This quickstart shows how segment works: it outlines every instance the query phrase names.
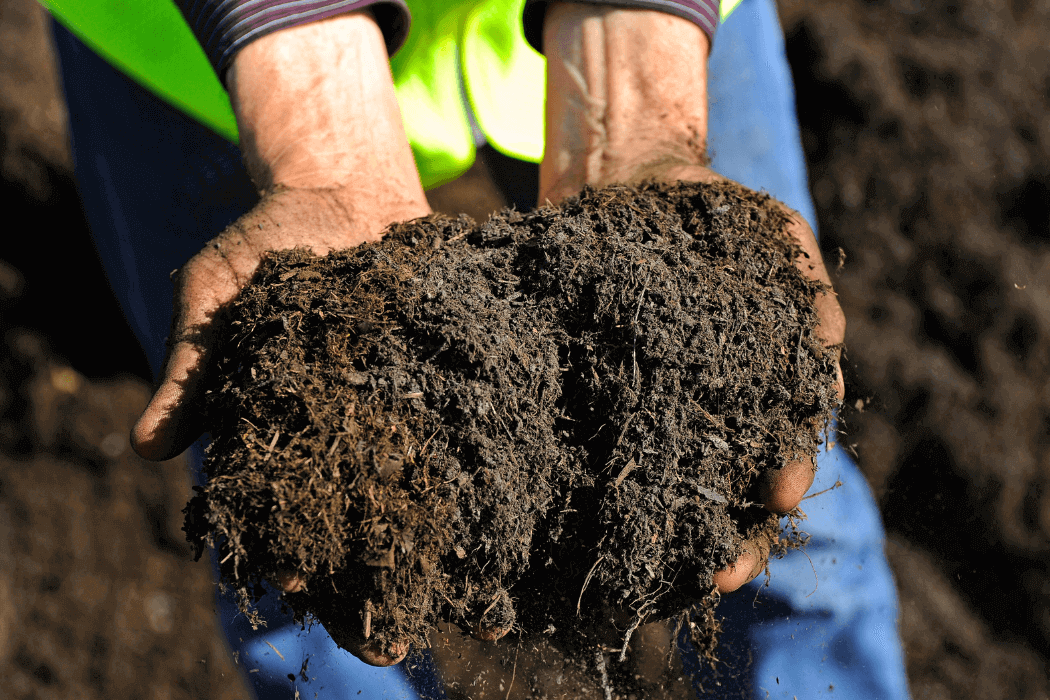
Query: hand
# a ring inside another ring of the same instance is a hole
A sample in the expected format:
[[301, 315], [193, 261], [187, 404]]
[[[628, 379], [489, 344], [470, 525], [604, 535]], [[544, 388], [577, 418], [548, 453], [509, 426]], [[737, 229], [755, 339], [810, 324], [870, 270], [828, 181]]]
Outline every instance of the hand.
[[354, 217], [336, 190], [281, 189], [265, 195], [255, 208], [225, 230], [174, 274], [174, 315], [168, 353], [159, 387], [133, 430], [133, 445], [139, 454], [149, 459], [162, 460], [178, 454], [202, 433], [196, 402], [201, 379], [207, 367], [220, 327], [219, 318], [223, 308], [233, 300], [254, 272], [266, 251], [305, 246], [320, 256], [334, 249], [350, 247], [369, 240], [379, 240], [383, 225], [399, 218], [393, 214], [385, 223], [378, 215]]
[[[665, 13], [646, 10], [622, 10], [566, 3], [549, 7], [544, 26], [544, 48], [547, 58], [546, 152], [540, 167], [540, 202], [556, 202], [574, 194], [587, 184], [594, 186], [648, 180], [712, 182], [726, 179], [705, 167], [707, 122], [707, 58], [710, 46], [707, 36], [693, 23]], [[820, 324], [817, 332], [827, 347], [837, 347], [844, 339], [845, 319], [834, 293], [813, 232], [796, 212], [787, 211], [791, 219], [789, 231], [804, 253], [796, 262], [804, 275], [829, 286], [815, 301]], [[761, 487], [760, 498], [769, 511], [782, 515], [795, 509], [814, 481], [816, 459], [790, 462]], [[748, 541], [736, 562], [715, 574], [713, 583], [721, 593], [732, 592], [758, 575], [765, 568], [773, 541]], [[845, 396], [842, 374], [838, 368], [838, 398]]]
[[[255, 208], [214, 239], [175, 274], [174, 319], [160, 385], [132, 432], [132, 446], [144, 458], [161, 461], [180, 453], [200, 435], [199, 392], [220, 327], [219, 316], [256, 270], [265, 252], [302, 246], [319, 254], [379, 239], [387, 224], [429, 214], [401, 120], [382, 36], [369, 12], [358, 12], [270, 34], [239, 51], [227, 76], [247, 169], [264, 196]], [[363, 644], [355, 655], [372, 665], [391, 665], [405, 656], [399, 649], [387, 654]], [[305, 583], [293, 574], [279, 573], [274, 577], [278, 586], [291, 593]]]

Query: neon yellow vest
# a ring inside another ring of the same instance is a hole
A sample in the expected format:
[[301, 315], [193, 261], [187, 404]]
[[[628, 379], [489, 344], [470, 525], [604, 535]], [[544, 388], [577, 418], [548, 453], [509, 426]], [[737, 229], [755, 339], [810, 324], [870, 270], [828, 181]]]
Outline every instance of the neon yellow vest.
[[[390, 61], [405, 127], [425, 189], [458, 178], [475, 160], [475, 145], [462, 89], [486, 140], [498, 150], [516, 158], [538, 163], [543, 153], [544, 58], [526, 43], [520, 19], [525, 0], [409, 0], [413, 20], [407, 42]], [[150, 90], [231, 141], [237, 142], [237, 127], [227, 94], [173, 0], [41, 0], [56, 19], [112, 64]], [[720, 14], [723, 22], [741, 0], [721, 0]]]

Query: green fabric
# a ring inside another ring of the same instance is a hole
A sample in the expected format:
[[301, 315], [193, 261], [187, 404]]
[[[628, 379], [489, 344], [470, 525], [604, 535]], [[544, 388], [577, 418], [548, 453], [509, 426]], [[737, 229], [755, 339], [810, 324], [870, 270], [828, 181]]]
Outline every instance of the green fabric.
[[456, 178], [470, 167], [476, 156], [474, 139], [461, 89], [459, 62], [459, 39], [462, 35], [464, 20], [474, 0], [451, 2], [411, 2], [412, 23], [406, 43], [391, 60], [395, 86], [404, 124], [424, 188], [428, 189]]
[[213, 70], [207, 58], [178, 9], [171, 0], [40, 0], [54, 17], [93, 50], [145, 87], [231, 141], [237, 142], [237, 126], [228, 96]]
[[464, 85], [475, 117], [488, 142], [503, 153], [527, 161], [538, 162], [542, 159], [544, 144], [544, 118], [546, 63], [544, 57], [534, 50], [525, 39], [520, 19], [525, 0], [487, 0], [474, 7], [467, 17], [461, 44]]
[[[404, 125], [424, 187], [428, 189], [458, 177], [470, 167], [476, 156], [474, 138], [466, 105], [468, 101], [485, 139], [498, 150], [515, 158], [537, 162], [543, 157], [544, 138], [545, 59], [526, 43], [520, 19], [524, 0], [408, 0], [413, 18], [407, 42], [390, 61]], [[231, 141], [237, 142], [237, 127], [229, 98], [173, 0], [40, 0], [53, 16], [95, 51], [145, 87]], [[721, 0], [720, 15], [723, 22], [742, 0]]]
[[725, 21], [740, 3], [743, 0], [720, 0], [720, 21], [725, 23]]

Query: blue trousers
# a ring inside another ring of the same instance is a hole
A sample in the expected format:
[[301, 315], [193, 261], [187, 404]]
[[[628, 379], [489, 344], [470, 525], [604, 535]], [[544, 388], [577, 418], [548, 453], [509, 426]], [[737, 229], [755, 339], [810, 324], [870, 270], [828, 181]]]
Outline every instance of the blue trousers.
[[[242, 165], [239, 150], [116, 71], [58, 25], [55, 34], [71, 121], [75, 172], [93, 237], [113, 288], [155, 371], [161, 366], [172, 306], [169, 273], [186, 262], [203, 244], [255, 204], [258, 196]], [[883, 551], [884, 535], [879, 514], [864, 477], [840, 447], [821, 452], [813, 494], [841, 481], [843, 486], [803, 502], [809, 547], [772, 563], [769, 584], [761, 578], [723, 600], [719, 610], [725, 621], [718, 669], [698, 668], [683, 654], [701, 696], [759, 698], [902, 700], [908, 696], [898, 629], [898, 608], [893, 580]], [[816, 227], [795, 114], [792, 82], [773, 0], [745, 0], [717, 35], [710, 61], [709, 149], [715, 170], [751, 188], [766, 191], [795, 209]], [[273, 591], [259, 603], [268, 627], [253, 631], [229, 599], [218, 597], [219, 614], [228, 640], [259, 700], [295, 697], [342, 698], [444, 698], [438, 678], [426, 656], [415, 668], [372, 669], [337, 647], [319, 625], [303, 632], [282, 610]], [[308, 682], [298, 676], [306, 659]]]

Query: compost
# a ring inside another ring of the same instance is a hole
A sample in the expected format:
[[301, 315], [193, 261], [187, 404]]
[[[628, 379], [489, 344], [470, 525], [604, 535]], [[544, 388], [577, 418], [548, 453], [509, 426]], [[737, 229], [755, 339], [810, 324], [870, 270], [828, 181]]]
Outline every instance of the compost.
[[771, 198], [725, 182], [586, 189], [578, 197], [525, 214], [506, 209], [485, 223], [436, 216], [391, 226], [382, 242], [317, 257], [301, 249], [270, 254], [228, 313], [228, 330], [205, 395], [212, 441], [205, 466], [207, 481], [187, 508], [187, 533], [198, 546], [218, 545], [223, 581], [238, 591], [247, 614], [261, 582], [281, 571], [294, 571], [308, 586], [285, 597], [304, 621], [318, 620], [344, 648], [425, 643], [427, 631], [441, 619], [471, 630], [548, 636], [562, 643], [625, 651], [638, 623], [700, 611], [691, 624], [698, 640], [714, 634], [712, 573], [735, 560], [746, 538], [776, 534], [777, 519], [753, 502], [760, 479], [791, 461], [812, 459], [835, 404], [835, 356], [818, 341], [813, 301], [823, 286], [802, 276], [795, 263], [800, 251], [785, 231], [789, 218]]

